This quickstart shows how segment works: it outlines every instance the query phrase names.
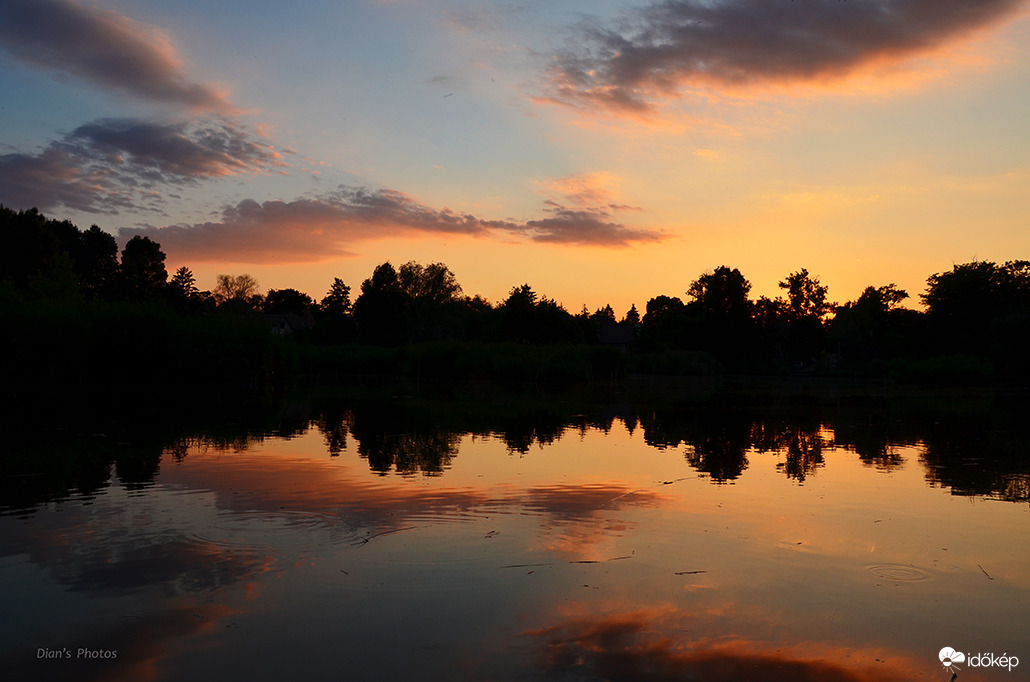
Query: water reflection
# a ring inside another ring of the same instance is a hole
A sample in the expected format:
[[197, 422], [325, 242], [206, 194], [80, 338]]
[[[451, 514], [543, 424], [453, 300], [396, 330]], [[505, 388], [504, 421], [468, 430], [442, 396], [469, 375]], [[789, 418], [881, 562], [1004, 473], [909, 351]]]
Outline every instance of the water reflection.
[[[987, 396], [928, 401], [907, 396], [688, 393], [545, 398], [538, 396], [430, 396], [386, 388], [366, 393], [297, 396], [255, 407], [189, 413], [164, 422], [151, 411], [152, 430], [127, 411], [106, 422], [94, 412], [50, 430], [25, 419], [9, 426], [10, 446], [0, 457], [0, 595], [17, 622], [3, 626], [0, 664], [17, 679], [138, 679], [321, 678], [341, 659], [353, 679], [474, 679], [815, 679], [848, 682], [932, 678], [935, 649], [953, 644], [1030, 646], [1022, 632], [1030, 569], [1018, 543], [1028, 526], [1024, 504], [967, 504], [946, 493], [1026, 503], [1028, 471], [1019, 450], [1021, 404]], [[118, 647], [121, 658], [101, 664], [35, 660], [37, 648], [80, 647]], [[412, 656], [396, 656], [397, 638], [411, 642]]]
[[885, 653], [818, 646], [790, 646], [774, 647], [766, 643], [737, 638], [720, 641], [698, 640], [689, 633], [697, 620], [667, 607], [586, 617], [570, 618], [556, 625], [523, 633], [536, 640], [543, 679], [585, 679], [671, 681], [676, 680], [704, 680], [708, 682], [741, 682], [751, 680], [767, 682], [795, 682], [809, 680], [824, 682], [884, 682], [888, 680], [909, 680], [917, 676], [918, 667], [902, 660], [885, 661]]
[[532, 397], [502, 401], [441, 400], [384, 393], [371, 395], [324, 396], [257, 405], [246, 402], [226, 419], [224, 410], [216, 413], [220, 420], [186, 418], [174, 410], [148, 415], [150, 428], [141, 428], [141, 419], [126, 413], [114, 424], [107, 413], [87, 413], [59, 429], [23, 428], [35, 421], [28, 415], [9, 416], [9, 448], [0, 459], [0, 509], [27, 511], [41, 503], [63, 499], [72, 494], [87, 498], [108, 485], [112, 472], [125, 489], [144, 488], [160, 470], [162, 461], [182, 461], [193, 444], [238, 451], [269, 437], [294, 438], [314, 428], [323, 435], [329, 457], [338, 457], [351, 446], [375, 474], [441, 475], [451, 466], [464, 436], [499, 437], [512, 454], [526, 455], [531, 448], [548, 446], [570, 435], [595, 430], [608, 433], [616, 424], [632, 435], [640, 428], [643, 442], [654, 448], [679, 450], [690, 467], [717, 485], [738, 481], [755, 457], [776, 456], [780, 473], [802, 485], [825, 465], [825, 450], [840, 449], [855, 452], [864, 464], [886, 473], [904, 464], [903, 447], [918, 446], [927, 482], [961, 495], [989, 496], [1017, 502], [1030, 501], [1030, 465], [1024, 456], [1025, 431], [1020, 421], [1029, 402], [1023, 397], [986, 395], [953, 399], [873, 396], [817, 397], [803, 394], [769, 397], [715, 393], [656, 401], [654, 394], [597, 402], [556, 401], [544, 404]]

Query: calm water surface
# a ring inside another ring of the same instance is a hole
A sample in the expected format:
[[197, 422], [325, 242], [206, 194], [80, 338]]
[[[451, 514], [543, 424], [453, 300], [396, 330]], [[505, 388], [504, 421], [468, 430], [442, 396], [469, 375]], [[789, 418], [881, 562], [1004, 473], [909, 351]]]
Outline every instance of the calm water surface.
[[[651, 403], [627, 396], [596, 403], [515, 401], [497, 404], [388, 395], [296, 403], [274, 414], [272, 427], [164, 428], [159, 436], [143, 437], [140, 429], [111, 434], [52, 424], [22, 436], [5, 462], [0, 533], [0, 666], [15, 679], [124, 680], [330, 679], [361, 680], [950, 680], [1030, 680], [1030, 491], [1022, 403], [1010, 410], [1007, 400], [899, 402], [825, 395], [812, 399], [718, 395]], [[941, 648], [1019, 658], [1015, 668], [954, 663], [947, 670], [938, 657]]]

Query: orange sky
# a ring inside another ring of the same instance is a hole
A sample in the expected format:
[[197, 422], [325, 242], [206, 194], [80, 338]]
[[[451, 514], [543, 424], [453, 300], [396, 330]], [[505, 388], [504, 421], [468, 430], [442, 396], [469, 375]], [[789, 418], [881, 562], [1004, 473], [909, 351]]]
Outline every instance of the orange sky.
[[[14, 96], [1, 112], [0, 201], [120, 235], [146, 234], [163, 245], [170, 269], [190, 266], [202, 288], [213, 288], [216, 274], [252, 273], [264, 289], [294, 287], [320, 299], [339, 276], [355, 290], [379, 262], [445, 262], [466, 291], [497, 302], [522, 282], [576, 311], [611, 304], [619, 314], [660, 294], [684, 297], [692, 279], [721, 265], [739, 268], [753, 284], [752, 295], [776, 296], [784, 276], [805, 267], [830, 288], [830, 299], [844, 303], [870, 285], [898, 284], [916, 305], [929, 275], [975, 259], [999, 261], [1025, 258], [1030, 244], [1030, 140], [1024, 126], [1030, 112], [1030, 19], [1026, 0], [881, 0], [863, 3], [810, 0], [798, 3], [596, 2], [579, 9], [544, 6], [516, 10], [502, 3], [316, 2], [286, 17], [257, 6], [244, 16], [194, 0], [170, 8], [113, 0], [88, 4], [72, 0], [16, 1], [0, 11], [0, 52], [7, 61], [0, 85]], [[256, 50], [248, 35], [275, 35]]]

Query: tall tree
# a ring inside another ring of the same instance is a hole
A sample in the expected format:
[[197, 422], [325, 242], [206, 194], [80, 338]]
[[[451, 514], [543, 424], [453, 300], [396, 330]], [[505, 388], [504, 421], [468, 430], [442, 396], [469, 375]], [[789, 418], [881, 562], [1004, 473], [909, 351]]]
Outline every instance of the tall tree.
[[457, 315], [456, 306], [450, 305], [457, 301], [461, 294], [461, 288], [452, 272], [442, 263], [433, 263], [423, 266], [413, 261], [409, 261], [400, 267], [398, 274], [398, 283], [406, 298], [406, 320], [409, 338], [414, 341], [422, 341], [435, 338], [445, 338], [453, 335]]
[[650, 299], [645, 306], [645, 312], [642, 322], [641, 340], [645, 346], [654, 349], [665, 349], [681, 347], [685, 346], [686, 315], [685, 306], [681, 298], [664, 295], [660, 295]]
[[461, 295], [461, 288], [456, 279], [455, 275], [442, 263], [433, 263], [423, 266], [416, 262], [410, 261], [400, 267], [397, 278], [399, 286], [413, 301], [434, 305], [438, 305], [455, 300]]
[[780, 321], [777, 337], [778, 355], [796, 368], [800, 365], [808, 365], [819, 358], [821, 354], [827, 350], [827, 337], [823, 322], [826, 315], [832, 310], [833, 306], [827, 299], [828, 287], [821, 284], [817, 278], [811, 276], [806, 268], [789, 275], [784, 281], [779, 282], [779, 287], [787, 291], [787, 299], [779, 305]]
[[406, 339], [405, 308], [408, 299], [407, 295], [401, 288], [397, 271], [388, 261], [376, 267], [370, 277], [362, 282], [360, 294], [354, 304], [354, 316], [360, 338], [367, 342], [382, 345], [393, 345], [401, 343]]
[[713, 271], [704, 273], [692, 283], [687, 293], [698, 303], [704, 316], [726, 320], [734, 318], [742, 319], [751, 317], [751, 303], [748, 297], [751, 287], [750, 282], [735, 268], [731, 270], [726, 266], [720, 266]]
[[522, 285], [512, 287], [506, 299], [498, 306], [501, 313], [503, 335], [507, 339], [524, 342], [534, 340], [534, 313], [538, 296], [527, 282]]
[[220, 274], [216, 278], [216, 286], [213, 292], [215, 299], [220, 305], [230, 301], [242, 303], [247, 303], [260, 292], [257, 280], [249, 274], [232, 275]]
[[309, 295], [292, 288], [284, 289], [270, 289], [265, 296], [262, 305], [262, 311], [266, 313], [279, 314], [292, 313], [298, 315], [302, 315], [314, 306], [314, 301]]
[[[881, 287], [867, 286], [857, 300], [838, 307], [830, 325], [832, 334], [836, 341], [842, 363], [863, 371], [871, 366], [872, 361], [896, 354], [905, 344], [898, 337], [904, 327], [910, 323], [912, 311], [904, 311], [897, 307], [909, 294], [892, 283]], [[913, 341], [910, 330], [907, 346]]]
[[137, 235], [130, 239], [121, 253], [121, 276], [125, 292], [130, 298], [141, 299], [153, 298], [162, 293], [168, 277], [164, 262], [166, 257], [160, 248], [160, 244], [147, 237]]
[[778, 287], [787, 290], [786, 313], [793, 321], [809, 318], [820, 320], [832, 309], [832, 304], [827, 299], [828, 287], [821, 285], [818, 278], [811, 277], [806, 268], [797, 272], [792, 273], [783, 281], [779, 282]]
[[610, 304], [606, 304], [603, 308], [600, 308], [591, 315], [591, 319], [597, 327], [608, 326], [612, 326], [616, 325], [616, 317], [613, 309]]
[[199, 291], [196, 285], [196, 280], [191, 270], [185, 266], [181, 266], [175, 273], [170, 281], [171, 288], [176, 295], [185, 299], [189, 299], [198, 295]]
[[351, 288], [340, 278], [336, 276], [326, 295], [318, 305], [320, 315], [316, 331], [320, 338], [327, 342], [338, 343], [353, 340], [355, 336], [355, 325], [353, 315], [353, 308], [350, 296]]
[[927, 317], [937, 336], [938, 352], [988, 354], [999, 343], [1009, 348], [1011, 336], [1028, 327], [1026, 320], [1030, 313], [1030, 261], [1008, 261], [1000, 266], [993, 262], [977, 261], [953, 266], [951, 272], [937, 273], [928, 278], [926, 291], [921, 298], [927, 309]]
[[325, 297], [321, 300], [320, 305], [321, 312], [329, 319], [341, 319], [351, 314], [352, 304], [350, 297], [351, 289], [341, 278], [336, 277]]
[[727, 366], [741, 368], [754, 353], [747, 347], [753, 345], [754, 334], [752, 313], [753, 305], [748, 296], [752, 285], [737, 269], [721, 266], [712, 271], [704, 273], [693, 282], [687, 292], [694, 300], [691, 305], [696, 317], [694, 332], [696, 346], [711, 353]]
[[105, 297], [111, 295], [116, 285], [119, 272], [118, 253], [117, 243], [114, 236], [102, 230], [96, 225], [92, 225], [89, 229], [81, 233], [77, 253], [75, 254], [76, 270], [80, 280], [86, 289], [98, 296]]

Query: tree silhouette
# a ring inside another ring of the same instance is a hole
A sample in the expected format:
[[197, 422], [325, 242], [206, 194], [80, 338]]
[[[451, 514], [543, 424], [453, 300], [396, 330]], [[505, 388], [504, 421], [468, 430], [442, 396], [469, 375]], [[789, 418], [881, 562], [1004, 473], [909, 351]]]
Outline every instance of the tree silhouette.
[[351, 289], [341, 278], [336, 277], [326, 295], [319, 304], [318, 308], [320, 314], [316, 333], [321, 340], [337, 343], [354, 340], [355, 335], [355, 325], [353, 317], [353, 307], [350, 297]]
[[350, 298], [351, 288], [341, 279], [336, 276], [327, 294], [321, 301], [319, 305], [322, 313], [329, 319], [339, 320], [351, 314], [352, 310], [352, 304]]
[[578, 342], [582, 340], [577, 320], [556, 300], [546, 297], [538, 297], [529, 284], [512, 287], [507, 298], [499, 306], [503, 339], [532, 344]]
[[102, 230], [97, 225], [93, 225], [81, 234], [78, 248], [75, 254], [76, 272], [81, 283], [97, 297], [108, 298], [113, 294], [119, 273], [118, 251], [116, 239], [110, 234]]
[[737, 269], [721, 266], [712, 271], [703, 274], [693, 282], [687, 292], [694, 300], [691, 306], [697, 317], [695, 328], [696, 346], [711, 353], [727, 366], [738, 367], [746, 361], [747, 349], [753, 338], [752, 304], [748, 297], [752, 285]]
[[369, 343], [384, 345], [395, 345], [406, 341], [404, 309], [408, 297], [401, 288], [397, 271], [388, 261], [374, 268], [372, 276], [362, 282], [361, 293], [354, 304], [354, 316], [360, 338]]
[[499, 306], [502, 316], [502, 327], [505, 337], [512, 340], [523, 342], [528, 342], [534, 340], [534, 313], [538, 297], [529, 284], [525, 284], [511, 288], [508, 296]]
[[927, 291], [920, 297], [927, 308], [926, 312], [933, 348], [937, 353], [974, 354], [992, 358], [997, 367], [1008, 373], [1023, 374], [1030, 373], [1030, 361], [1025, 350], [1025, 340], [1030, 331], [1030, 261], [1016, 260], [1000, 266], [993, 262], [977, 261], [953, 266], [952, 271], [931, 275], [927, 281]]
[[232, 275], [224, 274], [218, 274], [216, 280], [216, 286], [213, 292], [216, 302], [221, 305], [231, 301], [238, 303], [246, 304], [259, 292], [259, 286], [257, 280], [249, 274]]
[[168, 278], [164, 263], [165, 255], [161, 250], [159, 244], [146, 237], [137, 235], [130, 239], [121, 253], [121, 275], [124, 291], [127, 296], [136, 300], [156, 298], [163, 290]]
[[748, 297], [751, 287], [750, 282], [735, 268], [731, 270], [726, 266], [720, 266], [711, 272], [702, 274], [691, 285], [687, 293], [697, 301], [703, 314], [707, 317], [722, 320], [751, 318], [751, 304]]
[[315, 306], [314, 300], [309, 295], [292, 288], [284, 289], [270, 289], [265, 296], [262, 305], [262, 312], [273, 314], [283, 314], [292, 313], [299, 316]]
[[199, 291], [196, 285], [196, 280], [191, 270], [185, 266], [181, 266], [175, 273], [170, 281], [171, 287], [175, 294], [183, 298], [188, 299], [192, 298], [198, 295]]
[[803, 269], [797, 272], [792, 273], [783, 281], [779, 282], [778, 287], [786, 290], [788, 295], [785, 312], [790, 320], [795, 321], [809, 319], [821, 320], [832, 309], [832, 305], [826, 299], [828, 287], [821, 285], [818, 278], [811, 277], [807, 269]]
[[660, 350], [681, 347], [685, 344], [686, 312], [685, 307], [681, 299], [664, 295], [660, 295], [649, 300], [646, 305], [645, 312], [642, 322], [642, 340], [647, 347], [654, 350]]
[[826, 335], [822, 319], [834, 308], [827, 300], [828, 287], [820, 284], [819, 279], [810, 276], [806, 268], [789, 275], [784, 281], [779, 282], [779, 287], [787, 291], [787, 300], [778, 306], [782, 324], [778, 338], [780, 345], [780, 353], [786, 360], [804, 365], [813, 362], [826, 347]]
[[613, 326], [617, 323], [615, 314], [610, 304], [606, 304], [604, 307], [597, 310], [591, 315], [591, 319], [597, 326]]
[[892, 283], [881, 287], [867, 286], [858, 299], [837, 308], [831, 324], [833, 337], [836, 339], [842, 362], [852, 366], [866, 366], [874, 360], [904, 352], [905, 340], [898, 337], [905, 332], [908, 342], [912, 341], [913, 331], [904, 329], [913, 311], [905, 311], [897, 306], [909, 295]]
[[[433, 263], [423, 266], [413, 261], [401, 265], [397, 278], [399, 287], [406, 297], [406, 314], [409, 339], [416, 342], [449, 337], [454, 333], [456, 311], [449, 305], [455, 303], [461, 295], [461, 288], [452, 272], [443, 263]], [[447, 315], [449, 306], [451, 315]]]

